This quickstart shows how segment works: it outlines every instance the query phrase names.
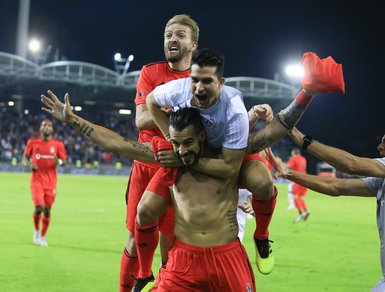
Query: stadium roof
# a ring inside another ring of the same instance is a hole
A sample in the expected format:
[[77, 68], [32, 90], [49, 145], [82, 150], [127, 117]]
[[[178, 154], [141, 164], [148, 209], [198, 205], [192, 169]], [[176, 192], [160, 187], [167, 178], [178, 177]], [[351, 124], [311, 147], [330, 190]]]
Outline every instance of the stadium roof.
[[[77, 103], [88, 101], [89, 103], [94, 102], [100, 106], [107, 107], [113, 106], [131, 108], [135, 107], [132, 101], [135, 95], [135, 90], [136, 84], [140, 71], [135, 71], [129, 72], [124, 76], [110, 69], [94, 64], [76, 61], [60, 61], [44, 64], [40, 66], [22, 57], [4, 52], [0, 52], [0, 74], [2, 81], [0, 84], [0, 101], [14, 99], [23, 100], [24, 103], [35, 103], [37, 98], [49, 88], [61, 96], [68, 91], [75, 99]], [[255, 103], [256, 99], [266, 100], [277, 99], [285, 99], [292, 98], [299, 89], [278, 81], [268, 79], [249, 77], [230, 77], [226, 79], [226, 84], [237, 88], [243, 92], [245, 99], [250, 99]]]

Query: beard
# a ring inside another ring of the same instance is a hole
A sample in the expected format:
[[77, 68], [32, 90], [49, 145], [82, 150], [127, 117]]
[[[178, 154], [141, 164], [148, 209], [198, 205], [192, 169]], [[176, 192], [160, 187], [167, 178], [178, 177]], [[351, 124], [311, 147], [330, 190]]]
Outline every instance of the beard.
[[179, 47], [179, 52], [176, 54], [174, 54], [170, 53], [169, 48], [165, 48], [165, 54], [167, 61], [171, 63], [175, 63], [180, 61], [189, 54], [189, 52], [187, 48], [185, 48]]
[[200, 156], [200, 151], [197, 153], [192, 151], [188, 151], [186, 155], [183, 156], [187, 156], [192, 158], [190, 160], [187, 164], [183, 159], [178, 152], [177, 155], [179, 159], [183, 165], [183, 166], [190, 167], [194, 165], [195, 165], [198, 160], [199, 154]]

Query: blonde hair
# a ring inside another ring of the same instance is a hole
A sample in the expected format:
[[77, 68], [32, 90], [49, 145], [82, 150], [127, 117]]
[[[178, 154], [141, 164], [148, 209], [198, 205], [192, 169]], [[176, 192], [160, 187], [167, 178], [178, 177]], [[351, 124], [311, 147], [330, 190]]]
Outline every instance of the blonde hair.
[[193, 41], [198, 42], [199, 36], [199, 27], [197, 23], [188, 15], [184, 14], [179, 14], [181, 15], [176, 15], [169, 20], [166, 25], [165, 29], [174, 24], [178, 24], [186, 26], [190, 28], [191, 30], [191, 37]]

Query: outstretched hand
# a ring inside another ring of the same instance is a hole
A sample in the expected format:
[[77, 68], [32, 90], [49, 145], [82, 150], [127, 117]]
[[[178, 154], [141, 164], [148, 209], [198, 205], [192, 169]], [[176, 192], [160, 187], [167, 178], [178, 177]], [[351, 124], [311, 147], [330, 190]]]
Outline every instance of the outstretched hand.
[[69, 100], [69, 94], [67, 93], [65, 94], [64, 99], [64, 103], [62, 103], [52, 91], [48, 90], [48, 92], [47, 90], [48, 96], [42, 94], [41, 97], [41, 102], [47, 107], [42, 107], [42, 110], [50, 114], [55, 118], [59, 120], [64, 122], [68, 121], [70, 116], [73, 113], [71, 107]]

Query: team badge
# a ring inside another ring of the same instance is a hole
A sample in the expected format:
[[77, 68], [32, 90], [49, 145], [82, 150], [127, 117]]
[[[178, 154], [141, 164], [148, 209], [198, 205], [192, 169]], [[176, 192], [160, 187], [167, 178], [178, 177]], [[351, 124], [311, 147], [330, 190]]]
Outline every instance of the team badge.
[[205, 119], [204, 122], [206, 127], [211, 129], [215, 127], [216, 124], [215, 120], [211, 118], [212, 119]]

